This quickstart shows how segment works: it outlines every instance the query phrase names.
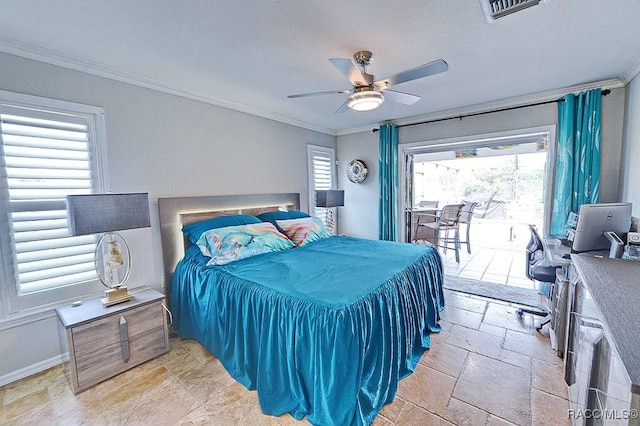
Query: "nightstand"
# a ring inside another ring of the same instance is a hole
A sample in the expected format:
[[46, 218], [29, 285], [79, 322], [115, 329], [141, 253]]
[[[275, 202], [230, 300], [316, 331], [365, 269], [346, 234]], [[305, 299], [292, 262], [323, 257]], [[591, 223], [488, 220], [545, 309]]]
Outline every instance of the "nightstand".
[[144, 289], [133, 294], [133, 300], [104, 308], [99, 298], [87, 300], [77, 306], [73, 305], [63, 306], [56, 309], [60, 322], [60, 334], [62, 347], [68, 347], [69, 362], [65, 363], [65, 371], [74, 393], [78, 393], [135, 366], [169, 351], [168, 329], [164, 306], [164, 295], [152, 289]]

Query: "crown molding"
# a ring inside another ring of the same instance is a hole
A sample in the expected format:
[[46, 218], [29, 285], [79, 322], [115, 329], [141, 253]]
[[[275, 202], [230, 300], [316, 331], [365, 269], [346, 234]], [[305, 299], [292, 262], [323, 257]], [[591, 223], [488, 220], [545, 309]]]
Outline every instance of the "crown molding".
[[225, 108], [263, 118], [330, 135], [336, 137], [336, 130], [297, 119], [263, 110], [249, 105], [216, 97], [210, 94], [182, 87], [136, 74], [127, 72], [95, 62], [82, 59], [78, 57], [57, 51], [47, 49], [28, 43], [0, 36], [0, 51], [9, 54], [98, 76], [193, 100]]
[[[400, 126], [423, 121], [437, 120], [457, 117], [465, 115], [491, 111], [499, 109], [519, 106], [532, 103], [551, 101], [558, 99], [564, 96], [568, 93], [575, 93], [596, 88], [609, 89], [621, 88], [625, 86], [625, 82], [619, 79], [609, 79], [547, 91], [530, 94], [483, 103], [476, 104], [437, 112], [430, 114], [408, 117], [390, 121]], [[371, 126], [343, 130], [338, 132], [337, 136], [340, 136], [372, 130]]]

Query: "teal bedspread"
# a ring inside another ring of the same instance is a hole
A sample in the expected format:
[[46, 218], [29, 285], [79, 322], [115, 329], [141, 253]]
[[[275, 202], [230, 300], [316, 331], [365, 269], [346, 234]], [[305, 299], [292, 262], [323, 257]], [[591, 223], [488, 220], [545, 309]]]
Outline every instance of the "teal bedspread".
[[273, 415], [290, 414], [298, 419], [305, 417], [313, 425], [353, 425], [370, 424], [383, 405], [394, 400], [399, 380], [411, 374], [422, 354], [430, 345], [430, 333], [439, 331], [439, 313], [444, 307], [442, 288], [443, 276], [441, 258], [433, 247], [345, 237], [332, 237], [285, 251], [260, 255], [221, 266], [205, 266], [206, 260], [195, 247], [191, 246], [176, 268], [171, 295], [174, 325], [182, 338], [195, 338], [216, 356], [234, 378], [248, 388], [257, 390], [262, 412]]

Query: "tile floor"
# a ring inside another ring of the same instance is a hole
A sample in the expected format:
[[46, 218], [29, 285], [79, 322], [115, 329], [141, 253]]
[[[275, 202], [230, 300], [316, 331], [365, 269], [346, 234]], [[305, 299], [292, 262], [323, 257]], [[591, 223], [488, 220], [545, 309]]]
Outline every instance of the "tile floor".
[[[516, 307], [504, 303], [448, 291], [445, 295], [447, 306], [442, 315], [442, 333], [432, 335], [432, 347], [422, 358], [414, 373], [401, 382], [395, 401], [384, 407], [373, 425], [569, 425], [567, 395], [562, 373], [562, 363], [551, 348], [547, 334], [535, 331], [531, 318], [518, 319], [515, 313]], [[305, 424], [287, 415], [275, 418], [263, 415], [260, 411], [255, 392], [248, 391], [229, 377], [219, 362], [197, 343], [190, 340], [172, 339], [170, 352], [107, 381], [76, 396], [72, 394], [60, 366], [0, 388], [0, 423], [7, 425], [281, 425]]]
[[444, 251], [441, 247], [439, 251], [443, 257], [446, 274], [493, 283], [520, 287], [530, 289], [535, 289], [535, 283], [525, 276], [525, 248], [529, 241], [530, 235], [528, 225], [504, 221], [473, 219], [471, 230], [471, 255], [467, 251], [467, 247], [463, 244], [460, 253], [460, 262], [455, 261], [455, 252], [451, 249]]

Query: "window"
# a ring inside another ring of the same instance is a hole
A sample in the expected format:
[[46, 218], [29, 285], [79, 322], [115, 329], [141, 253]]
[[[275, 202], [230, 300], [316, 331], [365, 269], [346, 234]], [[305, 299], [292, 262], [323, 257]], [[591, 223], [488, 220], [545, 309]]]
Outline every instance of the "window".
[[309, 210], [310, 214], [319, 218], [326, 224], [327, 212], [327, 208], [315, 207], [315, 190], [322, 190], [335, 189], [336, 183], [335, 152], [333, 148], [322, 147], [318, 146], [308, 145], [308, 170], [309, 192]]
[[99, 289], [94, 264], [95, 236], [68, 237], [65, 195], [96, 192], [102, 190], [100, 145], [103, 113], [98, 108], [0, 92], [0, 185], [2, 210], [7, 213], [0, 220], [3, 264], [9, 313], [14, 313], [95, 292]]

